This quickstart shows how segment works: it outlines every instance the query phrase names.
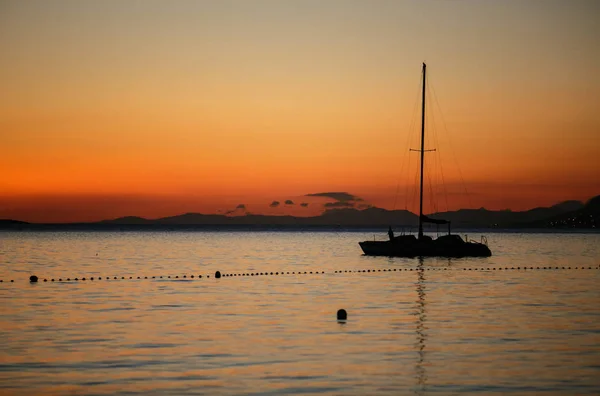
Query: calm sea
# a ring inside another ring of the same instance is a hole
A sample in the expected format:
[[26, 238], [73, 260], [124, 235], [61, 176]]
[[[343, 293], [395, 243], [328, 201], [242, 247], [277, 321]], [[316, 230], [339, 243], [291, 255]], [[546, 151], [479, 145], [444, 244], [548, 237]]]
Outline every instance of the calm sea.
[[[600, 234], [487, 234], [494, 257], [471, 259], [410, 259], [363, 257], [357, 241], [374, 238], [371, 232], [1, 232], [0, 241], [0, 394], [104, 395], [109, 394], [184, 394], [229, 395], [326, 393], [343, 395], [406, 394], [600, 394], [600, 256]], [[349, 313], [347, 322], [336, 321], [336, 311], [342, 307]], [[37, 285], [27, 282], [32, 273], [41, 278]], [[216, 270], [236, 276], [213, 277]], [[275, 275], [242, 275], [267, 272]]]

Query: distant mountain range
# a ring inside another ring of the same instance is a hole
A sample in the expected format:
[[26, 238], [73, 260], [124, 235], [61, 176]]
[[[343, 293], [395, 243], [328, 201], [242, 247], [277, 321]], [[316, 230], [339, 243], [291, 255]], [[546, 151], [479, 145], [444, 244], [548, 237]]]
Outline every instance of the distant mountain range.
[[[0, 220], [0, 229], [18, 229], [22, 230], [37, 229], [164, 229], [229, 227], [238, 228], [311, 228], [315, 227], [374, 228], [387, 228], [390, 224], [394, 227], [415, 227], [418, 223], [418, 216], [406, 210], [397, 210], [391, 211], [380, 208], [373, 207], [362, 210], [351, 208], [331, 209], [318, 216], [308, 217], [256, 215], [230, 216], [211, 214], [188, 213], [180, 215], [155, 219], [148, 219], [131, 216], [91, 223], [47, 224], [30, 223], [13, 220]], [[600, 196], [596, 196], [585, 204], [578, 201], [566, 201], [550, 207], [540, 207], [525, 211], [514, 211], [506, 210], [494, 211], [483, 209], [468, 209], [430, 214], [430, 218], [450, 220], [453, 228], [568, 228], [587, 229], [600, 228]]]

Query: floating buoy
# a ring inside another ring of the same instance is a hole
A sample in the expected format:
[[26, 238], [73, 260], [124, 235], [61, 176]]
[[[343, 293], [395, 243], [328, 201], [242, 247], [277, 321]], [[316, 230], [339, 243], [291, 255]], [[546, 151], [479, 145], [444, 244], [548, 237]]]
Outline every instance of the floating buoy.
[[38, 282], [38, 277], [34, 275], [31, 275], [29, 279], [31, 283], [35, 283]]
[[339, 309], [337, 312], [337, 320], [347, 320], [347, 313], [345, 309]]
[[221, 275], [220, 271], [216, 271], [214, 276], [218, 279], [221, 278]]

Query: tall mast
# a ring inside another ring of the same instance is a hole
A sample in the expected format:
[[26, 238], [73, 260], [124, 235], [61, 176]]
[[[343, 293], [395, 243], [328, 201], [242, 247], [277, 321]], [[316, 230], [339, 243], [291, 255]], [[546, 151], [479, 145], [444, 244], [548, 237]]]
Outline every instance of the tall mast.
[[423, 210], [423, 185], [424, 163], [424, 146], [425, 124], [425, 101], [426, 79], [426, 65], [424, 62], [422, 69], [423, 73], [422, 102], [422, 115], [421, 119], [422, 123], [421, 128], [421, 146], [420, 153], [421, 151], [420, 184], [420, 194], [419, 217], [419, 222], [418, 239], [421, 239], [423, 236], [423, 226], [422, 222]]

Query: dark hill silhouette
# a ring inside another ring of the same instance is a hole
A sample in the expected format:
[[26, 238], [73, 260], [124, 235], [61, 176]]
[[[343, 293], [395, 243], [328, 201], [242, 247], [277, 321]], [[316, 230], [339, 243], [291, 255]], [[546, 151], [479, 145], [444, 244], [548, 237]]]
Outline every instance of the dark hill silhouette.
[[513, 227], [522, 224], [535, 222], [583, 208], [584, 204], [578, 201], [566, 201], [549, 207], [540, 207], [524, 211], [513, 211], [509, 210], [491, 211], [483, 208], [477, 209], [461, 209], [457, 211], [443, 212], [432, 214], [430, 217], [437, 219], [445, 219], [451, 221], [453, 227], [460, 227], [465, 228], [469, 227], [500, 228]]
[[141, 217], [133, 216], [128, 216], [110, 220], [104, 220], [98, 223], [111, 224], [151, 224], [153, 220], [149, 220]]
[[[417, 216], [406, 210], [389, 211], [381, 208], [371, 208], [363, 210], [348, 208], [346, 209], [333, 209], [325, 211], [322, 215], [311, 217], [277, 216], [248, 214], [244, 216], [211, 215], [196, 213], [190, 213], [153, 220], [147, 220], [149, 224], [172, 225], [271, 225], [278, 226], [293, 225], [308, 226], [312, 225], [327, 226], [367, 226], [371, 227], [386, 226], [390, 224], [407, 225], [416, 223]], [[111, 221], [115, 224], [128, 224], [121, 218]], [[141, 224], [137, 221], [129, 224]]]
[[522, 225], [528, 227], [560, 228], [596, 229], [600, 228], [600, 194], [590, 199], [585, 205], [580, 208], [533, 222]]
[[413, 225], [418, 223], [418, 216], [406, 210], [398, 210], [390, 211], [380, 208], [373, 207], [361, 210], [351, 208], [331, 209], [323, 213], [319, 218], [319, 223], [324, 224], [348, 226], [361, 225], [386, 227], [391, 224], [399, 226], [404, 226]]
[[17, 220], [7, 219], [0, 219], [0, 225], [21, 225], [30, 224], [27, 222]]
[[563, 210], [566, 212], [579, 210], [585, 206], [582, 202], [574, 200], [569, 200], [557, 204], [552, 206], [552, 208]]
[[[319, 216], [309, 217], [279, 216], [248, 214], [241, 216], [230, 216], [214, 214], [188, 213], [156, 219], [146, 219], [141, 217], [131, 216], [91, 223], [51, 224], [38, 224], [6, 219], [0, 221], [0, 228], [17, 230], [40, 229], [75, 229], [79, 230], [92, 229], [162, 229], [228, 227], [239, 228], [265, 228], [276, 227], [290, 228], [307, 227], [386, 228], [390, 225], [396, 228], [413, 227], [418, 223], [418, 216], [406, 210], [397, 210], [391, 211], [380, 208], [373, 207], [362, 210], [355, 208], [338, 208], [327, 210]], [[548, 207], [542, 207], [524, 211], [473, 209], [462, 209], [454, 211], [435, 213], [428, 216], [433, 218], [450, 220], [453, 228], [596, 228], [600, 220], [600, 195], [589, 200], [585, 205], [578, 201], [567, 201]]]

